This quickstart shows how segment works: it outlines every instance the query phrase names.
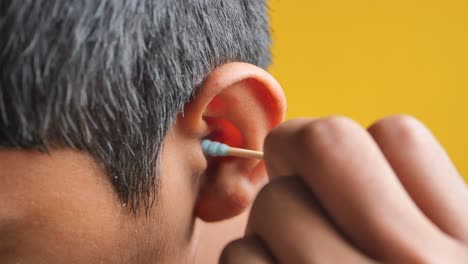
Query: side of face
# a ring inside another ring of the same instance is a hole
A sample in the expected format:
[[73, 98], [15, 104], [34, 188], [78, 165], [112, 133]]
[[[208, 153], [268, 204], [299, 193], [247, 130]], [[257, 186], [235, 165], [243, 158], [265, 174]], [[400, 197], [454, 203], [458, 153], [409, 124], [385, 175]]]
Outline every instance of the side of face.
[[2, 150], [0, 154], [0, 263], [99, 263], [182, 263], [197, 260], [203, 263], [215, 262], [224, 243], [237, 236], [242, 236], [245, 216], [216, 224], [208, 224], [201, 222], [215, 222], [233, 218], [246, 211], [259, 189], [266, 181], [266, 175], [262, 161], [238, 158], [206, 158], [201, 151], [200, 140], [206, 138], [249, 149], [262, 149], [264, 138], [270, 129], [283, 120], [285, 109], [284, 96], [279, 85], [268, 73], [253, 65], [242, 63], [228, 63], [214, 70], [201, 86], [192, 101], [186, 104], [185, 109], [166, 136], [160, 158], [161, 176], [155, 204], [146, 214], [143, 210], [135, 216], [127, 206], [119, 201], [111, 185], [96, 162], [86, 153], [68, 149], [52, 151], [48, 154], [30, 151]]
[[46, 154], [29, 151], [0, 151], [0, 199], [2, 203], [0, 207], [0, 263], [57, 263], [74, 262], [78, 263], [95, 260], [114, 262], [122, 260], [120, 256], [112, 253], [118, 250], [125, 251], [129, 249], [128, 244], [123, 242], [121, 230], [125, 224], [120, 216], [122, 211], [115, 202], [112, 187], [105, 179], [93, 160], [85, 154], [69, 150], [59, 150]]

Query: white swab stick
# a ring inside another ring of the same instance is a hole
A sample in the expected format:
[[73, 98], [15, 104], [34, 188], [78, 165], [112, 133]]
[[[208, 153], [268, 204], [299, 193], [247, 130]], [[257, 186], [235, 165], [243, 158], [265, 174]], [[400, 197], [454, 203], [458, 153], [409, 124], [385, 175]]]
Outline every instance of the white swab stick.
[[248, 149], [237, 148], [229, 147], [229, 150], [227, 151], [227, 155], [232, 156], [250, 158], [259, 159], [263, 159], [263, 152], [250, 150]]

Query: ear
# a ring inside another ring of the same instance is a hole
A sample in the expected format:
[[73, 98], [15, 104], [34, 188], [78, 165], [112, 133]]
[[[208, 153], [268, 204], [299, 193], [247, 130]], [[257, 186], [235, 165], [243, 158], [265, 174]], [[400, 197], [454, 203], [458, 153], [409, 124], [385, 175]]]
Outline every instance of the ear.
[[[203, 135], [198, 140], [205, 138], [232, 146], [262, 151], [264, 138], [271, 129], [283, 121], [285, 115], [286, 103], [282, 89], [275, 79], [267, 72], [256, 66], [246, 63], [232, 62], [221, 66], [213, 71], [202, 84], [194, 98], [185, 106], [184, 115], [178, 119], [179, 125], [191, 135]], [[207, 164], [205, 176], [200, 186], [199, 194], [195, 206], [195, 215], [205, 221], [214, 221], [223, 220], [238, 215], [249, 207], [259, 189], [267, 180], [266, 172], [262, 161], [244, 158], [230, 157], [215, 158], [207, 157]], [[203, 156], [200, 145], [199, 154]]]

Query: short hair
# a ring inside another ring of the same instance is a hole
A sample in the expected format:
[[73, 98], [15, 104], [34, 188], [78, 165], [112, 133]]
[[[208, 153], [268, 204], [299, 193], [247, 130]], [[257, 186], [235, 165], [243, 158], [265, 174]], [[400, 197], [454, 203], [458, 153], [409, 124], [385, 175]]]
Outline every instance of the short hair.
[[136, 209], [143, 207], [147, 209], [153, 204], [159, 185], [159, 155], [164, 137], [177, 115], [183, 111], [184, 104], [189, 101], [203, 80], [213, 69], [227, 62], [240, 61], [254, 64], [266, 69], [270, 62], [270, 34], [265, 0], [48, 0], [30, 0], [26, 1], [4, 0], [0, 2], [0, 64], [0, 149], [19, 148], [46, 152], [52, 149], [71, 148], [87, 152], [98, 162], [113, 185], [121, 201]]

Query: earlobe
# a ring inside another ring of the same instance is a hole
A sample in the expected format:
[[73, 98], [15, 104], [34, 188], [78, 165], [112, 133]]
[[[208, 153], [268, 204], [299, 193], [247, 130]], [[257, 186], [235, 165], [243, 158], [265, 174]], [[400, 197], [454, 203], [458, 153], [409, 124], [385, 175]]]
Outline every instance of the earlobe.
[[[203, 83], [192, 101], [185, 106], [184, 116], [178, 120], [188, 133], [237, 147], [259, 150], [263, 149], [263, 141], [268, 132], [285, 118], [285, 99], [281, 88], [274, 78], [262, 69], [250, 64], [234, 62], [223, 65], [212, 72]], [[266, 180], [266, 173], [262, 162], [257, 160], [231, 157], [217, 158], [208, 157], [205, 178], [200, 187], [198, 198], [195, 207], [195, 215], [206, 221], [215, 221], [227, 219], [241, 213], [250, 205], [258, 190]]]

